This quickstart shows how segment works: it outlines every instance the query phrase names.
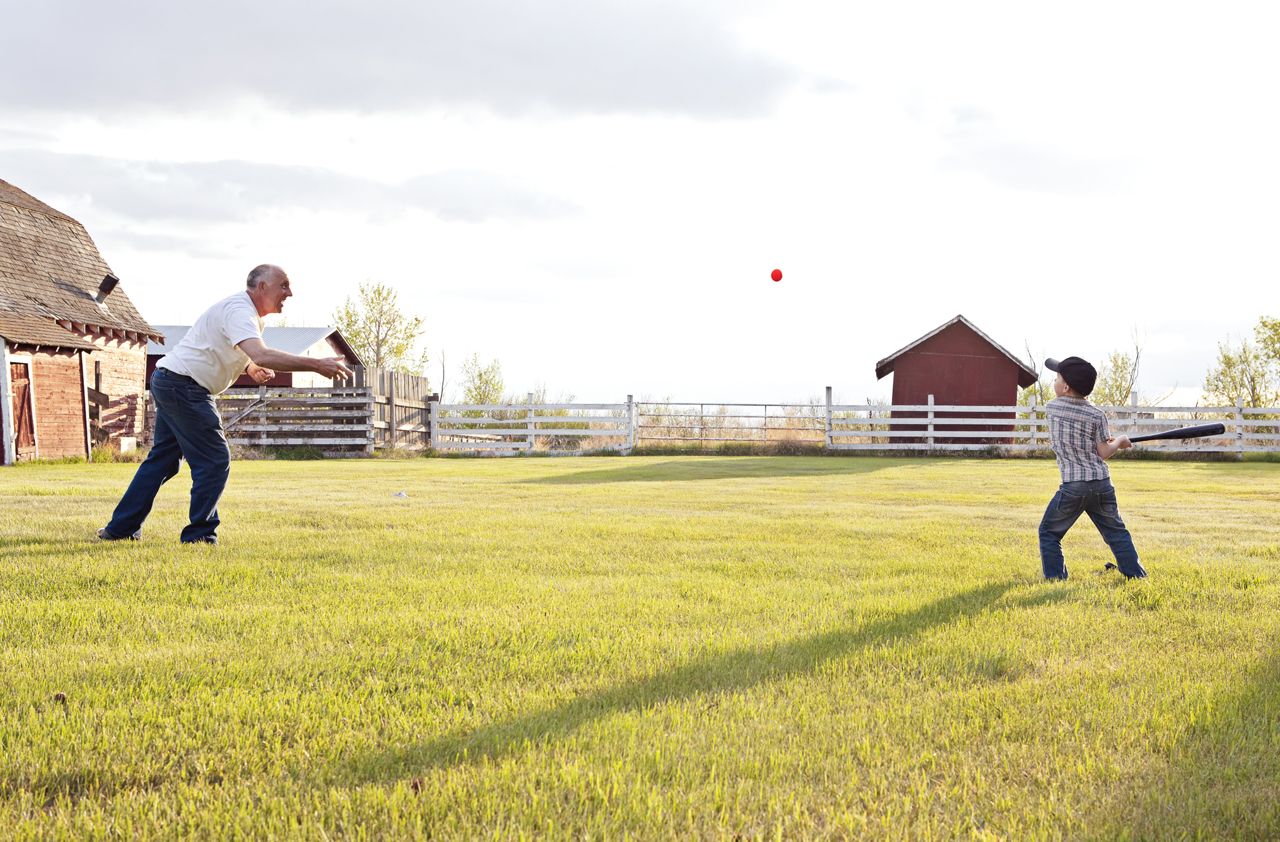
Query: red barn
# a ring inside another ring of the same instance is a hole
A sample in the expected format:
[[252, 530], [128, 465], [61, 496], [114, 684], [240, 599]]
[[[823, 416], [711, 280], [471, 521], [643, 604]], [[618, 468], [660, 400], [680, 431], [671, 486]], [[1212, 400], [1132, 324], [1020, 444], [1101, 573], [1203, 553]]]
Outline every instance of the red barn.
[[[933, 404], [959, 406], [1014, 406], [1017, 402], [1018, 390], [1033, 385], [1038, 379], [1037, 372], [993, 340], [962, 315], [958, 316], [920, 337], [876, 364], [877, 379], [893, 373], [894, 377], [891, 403], [896, 406], [929, 404], [931, 394]], [[935, 425], [935, 430], [1010, 432], [1012, 424], [992, 425]], [[1007, 442], [1007, 438], [962, 437], [951, 439], [937, 438], [936, 442], [991, 444]], [[1010, 413], [965, 413], [970, 417], [1013, 419]], [[926, 412], [894, 411], [893, 418], [924, 418]], [[918, 431], [924, 429], [919, 425], [892, 425], [891, 429]], [[917, 439], [899, 438], [897, 442], [905, 443], [922, 441]]]
[[24, 459], [89, 455], [93, 447], [110, 443], [122, 447], [134, 444], [143, 431], [143, 398], [147, 340], [163, 338], [140, 314], [79, 222], [0, 179], [0, 465]]

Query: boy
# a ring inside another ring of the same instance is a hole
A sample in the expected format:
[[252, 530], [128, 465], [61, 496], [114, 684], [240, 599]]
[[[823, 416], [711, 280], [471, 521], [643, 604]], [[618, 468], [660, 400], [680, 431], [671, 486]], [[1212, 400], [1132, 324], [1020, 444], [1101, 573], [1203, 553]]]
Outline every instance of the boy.
[[1047, 359], [1045, 366], [1058, 373], [1053, 386], [1057, 397], [1046, 405], [1051, 442], [1062, 477], [1062, 484], [1049, 505], [1038, 529], [1043, 572], [1047, 580], [1068, 579], [1060, 541], [1082, 513], [1087, 513], [1112, 551], [1116, 564], [1122, 574], [1129, 578], [1141, 578], [1147, 575], [1140, 563], [1130, 535], [1119, 515], [1115, 490], [1105, 461], [1119, 451], [1133, 447], [1127, 436], [1110, 437], [1105, 414], [1085, 400], [1094, 388], [1097, 376], [1095, 368], [1085, 360], [1072, 356], [1062, 360]]

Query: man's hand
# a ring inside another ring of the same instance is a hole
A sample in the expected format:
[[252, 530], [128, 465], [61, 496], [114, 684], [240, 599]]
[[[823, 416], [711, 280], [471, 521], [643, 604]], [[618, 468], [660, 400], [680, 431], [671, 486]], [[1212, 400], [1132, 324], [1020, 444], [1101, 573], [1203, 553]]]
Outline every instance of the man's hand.
[[320, 358], [316, 360], [316, 366], [315, 371], [323, 376], [331, 378], [335, 380], [341, 380], [349, 378], [352, 373], [351, 369], [346, 366], [344, 357], [339, 356], [327, 358]]
[[262, 339], [256, 337], [238, 342], [238, 347], [249, 357], [253, 365], [265, 369], [274, 375], [274, 371], [311, 371], [336, 380], [349, 378], [353, 372], [346, 366], [344, 357], [315, 358], [292, 354], [266, 346]]
[[246, 368], [246, 373], [258, 384], [264, 384], [268, 382], [276, 376], [276, 372], [272, 369], [261, 366], [251, 362]]

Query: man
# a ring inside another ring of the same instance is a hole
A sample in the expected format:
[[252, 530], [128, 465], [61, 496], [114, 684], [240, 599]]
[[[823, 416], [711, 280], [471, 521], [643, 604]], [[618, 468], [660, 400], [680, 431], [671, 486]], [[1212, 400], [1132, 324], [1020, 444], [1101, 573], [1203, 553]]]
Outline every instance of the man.
[[153, 446], [114, 511], [111, 521], [96, 533], [101, 540], [140, 539], [142, 525], [161, 486], [178, 473], [180, 457], [187, 460], [193, 477], [188, 524], [181, 532], [182, 543], [217, 543], [218, 502], [229, 476], [230, 454], [214, 396], [226, 390], [245, 371], [259, 384], [274, 378], [276, 371], [310, 371], [339, 380], [351, 374], [342, 357], [309, 358], [266, 347], [262, 339], [262, 316], [282, 312], [283, 304], [292, 295], [289, 278], [279, 267], [265, 264], [255, 267], [248, 275], [245, 290], [220, 301], [200, 316], [179, 343], [157, 363], [150, 386], [156, 412]]

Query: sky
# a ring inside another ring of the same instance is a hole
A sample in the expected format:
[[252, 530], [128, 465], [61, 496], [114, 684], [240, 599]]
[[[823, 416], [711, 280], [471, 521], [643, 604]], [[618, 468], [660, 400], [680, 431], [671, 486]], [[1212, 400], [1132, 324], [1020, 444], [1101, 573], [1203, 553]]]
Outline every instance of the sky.
[[1105, 358], [1109, 352], [1141, 347], [1140, 396], [1192, 403], [1222, 341], [1246, 339], [1260, 315], [1279, 315], [1280, 55], [1280, 11], [1265, 3], [876, 3], [746, 0], [560, 0], [450, 3], [402, 0], [227, 0], [214, 4], [0, 0], [0, 176], [83, 222], [142, 314], [154, 324], [190, 324], [211, 303], [242, 288], [247, 269], [264, 261], [284, 266], [293, 283], [287, 325], [323, 325], [363, 281], [391, 284], [407, 312], [424, 318], [430, 377], [456, 399], [464, 359], [499, 360], [508, 391], [582, 400], [805, 402], [832, 386], [838, 402], [889, 398], [892, 378], [876, 381], [874, 363], [960, 313], [1017, 356]]

